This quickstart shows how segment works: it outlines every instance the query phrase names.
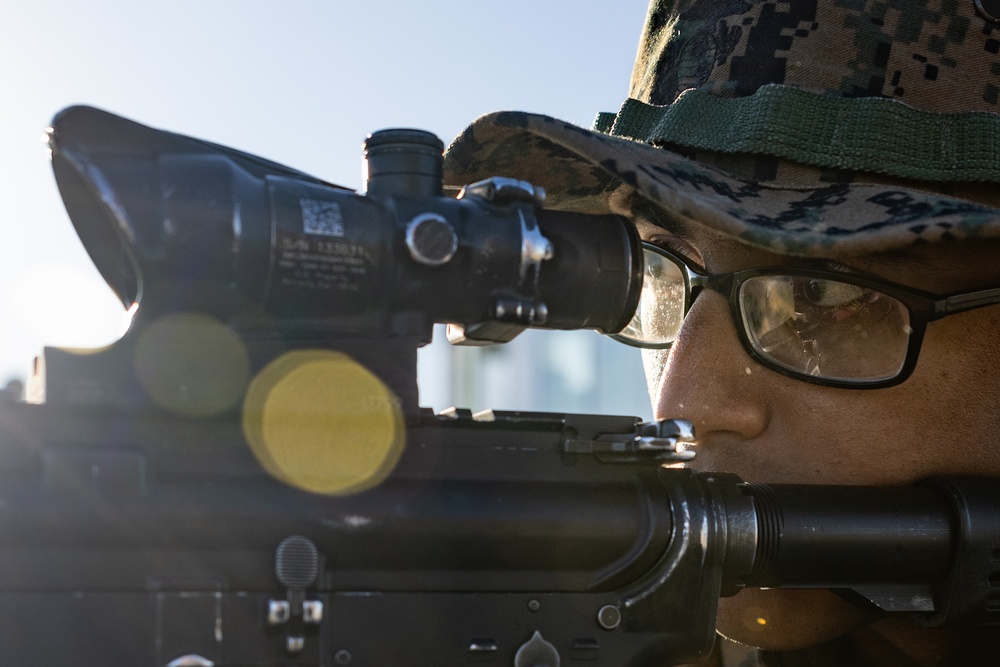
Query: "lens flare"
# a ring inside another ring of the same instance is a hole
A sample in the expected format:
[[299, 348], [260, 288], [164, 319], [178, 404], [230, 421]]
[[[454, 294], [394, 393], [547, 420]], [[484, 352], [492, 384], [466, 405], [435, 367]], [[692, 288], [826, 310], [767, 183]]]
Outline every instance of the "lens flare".
[[405, 425], [397, 397], [370, 371], [344, 354], [326, 350], [303, 350], [284, 354], [264, 368], [250, 383], [243, 406], [243, 431], [260, 464], [276, 478], [303, 490], [328, 495], [342, 495], [359, 492], [376, 486], [386, 478], [396, 465], [405, 444]]
[[246, 389], [250, 374], [250, 365], [245, 346], [236, 334], [216, 319], [200, 313], [176, 313], [159, 318], [143, 330], [136, 345], [133, 363], [140, 382], [154, 402], [173, 413], [191, 417], [205, 417], [225, 412], [237, 406]]

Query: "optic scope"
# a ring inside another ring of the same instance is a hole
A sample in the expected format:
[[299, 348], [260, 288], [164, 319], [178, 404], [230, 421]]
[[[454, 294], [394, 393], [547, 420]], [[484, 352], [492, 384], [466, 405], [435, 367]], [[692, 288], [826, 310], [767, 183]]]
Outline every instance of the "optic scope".
[[606, 333], [620, 331], [634, 311], [641, 279], [641, 256], [632, 227], [615, 217], [571, 216], [541, 211], [545, 192], [521, 181], [498, 178], [465, 188], [458, 198], [441, 195], [442, 143], [435, 135], [417, 130], [386, 130], [370, 135], [365, 144], [366, 183], [363, 195], [257, 157], [180, 135], [158, 131], [92, 108], [76, 107], [60, 113], [53, 122], [51, 137], [55, 175], [72, 220], [95, 264], [126, 307], [138, 301], [143, 309], [169, 310], [196, 309], [236, 323], [266, 317], [271, 327], [324, 337], [387, 336], [425, 333], [425, 325], [439, 321], [470, 327], [491, 322], [562, 329], [591, 328]]
[[[442, 194], [442, 142], [431, 133], [407, 129], [384, 130], [370, 135], [365, 144], [366, 183], [360, 193], [252, 155], [196, 139], [153, 129], [93, 108], [76, 106], [58, 114], [49, 133], [56, 179], [73, 224], [97, 268], [126, 307], [138, 306], [132, 329], [137, 330], [170, 313], [197, 313], [217, 319], [247, 344], [260, 364], [275, 355], [274, 341], [286, 347], [319, 347], [344, 350], [382, 374], [406, 402], [415, 391], [415, 348], [429, 341], [434, 322], [449, 323], [449, 340], [463, 345], [508, 341], [526, 327], [617, 332], [627, 324], [637, 306], [641, 284], [641, 252], [635, 228], [616, 216], [583, 216], [544, 210], [544, 192], [528, 183], [500, 177], [467, 186], [455, 197]], [[57, 353], [46, 351], [50, 369]]]

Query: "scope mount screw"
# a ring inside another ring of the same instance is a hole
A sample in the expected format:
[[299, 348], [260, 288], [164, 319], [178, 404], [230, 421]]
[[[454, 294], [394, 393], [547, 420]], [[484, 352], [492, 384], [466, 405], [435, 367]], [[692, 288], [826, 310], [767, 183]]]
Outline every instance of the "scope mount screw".
[[340, 649], [335, 653], [334, 658], [337, 664], [342, 665], [349, 665], [352, 661], [353, 657], [351, 653], [346, 649]]
[[527, 605], [528, 609], [532, 612], [536, 612], [540, 610], [541, 606], [540, 600], [535, 599], [530, 599]]
[[612, 630], [616, 628], [620, 625], [622, 618], [620, 609], [617, 606], [608, 604], [600, 608], [597, 615], [598, 624], [605, 630]]

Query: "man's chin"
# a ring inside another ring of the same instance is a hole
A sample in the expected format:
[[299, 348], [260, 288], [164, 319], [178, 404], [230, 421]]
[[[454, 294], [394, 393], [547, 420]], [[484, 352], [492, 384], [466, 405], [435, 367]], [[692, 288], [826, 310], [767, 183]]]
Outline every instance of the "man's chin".
[[719, 633], [731, 640], [766, 650], [794, 650], [816, 645], [845, 635], [874, 620], [875, 616], [869, 611], [855, 607], [829, 591], [816, 590], [745, 589], [733, 597], [720, 599], [718, 625]]

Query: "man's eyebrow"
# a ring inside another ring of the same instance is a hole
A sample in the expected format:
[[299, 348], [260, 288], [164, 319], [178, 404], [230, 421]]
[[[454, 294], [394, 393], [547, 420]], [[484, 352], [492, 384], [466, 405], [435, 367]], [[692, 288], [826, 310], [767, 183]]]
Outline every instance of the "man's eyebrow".
[[858, 257], [848, 260], [858, 265], [863, 266], [863, 270], [872, 274], [878, 274], [886, 270], [917, 274], [926, 274], [930, 272], [946, 273], [950, 272], [961, 271], [965, 269], [965, 258], [958, 256], [948, 256], [926, 257], [914, 254], [913, 249], [897, 249]]
[[866, 270], [872, 271], [879, 266], [887, 266], [896, 269], [913, 269], [926, 267], [928, 263], [927, 259], [914, 257], [913, 254], [904, 250], [890, 250], [857, 257], [857, 261], [864, 264]]
[[643, 240], [663, 247], [686, 258], [694, 264], [703, 265], [703, 259], [699, 250], [695, 245], [692, 234], [686, 224], [680, 218], [666, 214], [651, 207], [632, 206], [630, 218]]
[[637, 210], [633, 209], [631, 217], [633, 222], [640, 231], [649, 234], [655, 234], [658, 232], [663, 232], [688, 242], [688, 234], [684, 224], [680, 219], [657, 212]]
[[884, 254], [857, 256], [847, 256], [840, 259], [818, 258], [809, 261], [829, 270], [855, 276], [895, 283], [896, 281], [884, 275], [886, 269], [893, 271], [908, 271], [927, 268], [927, 262], [916, 259], [904, 252], [888, 251]]

